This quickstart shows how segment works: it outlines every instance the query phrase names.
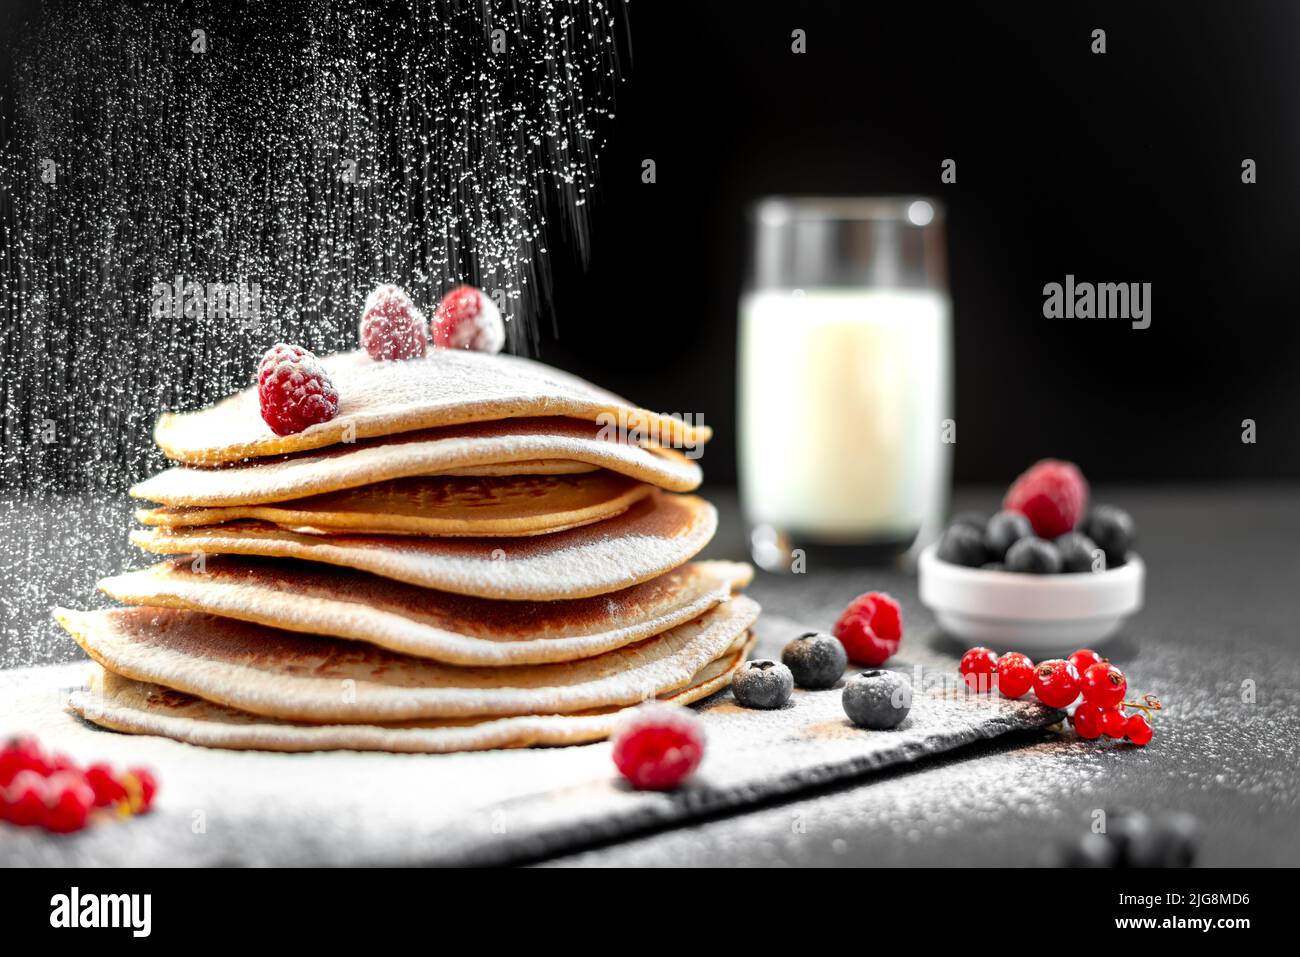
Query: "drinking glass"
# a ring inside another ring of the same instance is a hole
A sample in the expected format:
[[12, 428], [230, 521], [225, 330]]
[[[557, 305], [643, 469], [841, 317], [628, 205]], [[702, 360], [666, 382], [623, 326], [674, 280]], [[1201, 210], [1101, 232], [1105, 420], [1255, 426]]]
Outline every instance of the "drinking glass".
[[752, 558], [764, 569], [801, 571], [800, 561], [872, 562], [899, 557], [936, 536], [946, 507], [955, 424], [951, 419], [951, 305], [947, 290], [942, 207], [936, 200], [918, 197], [771, 197], [754, 203], [749, 215], [750, 267], [741, 303], [738, 357], [739, 456], [742, 503], [749, 526]]

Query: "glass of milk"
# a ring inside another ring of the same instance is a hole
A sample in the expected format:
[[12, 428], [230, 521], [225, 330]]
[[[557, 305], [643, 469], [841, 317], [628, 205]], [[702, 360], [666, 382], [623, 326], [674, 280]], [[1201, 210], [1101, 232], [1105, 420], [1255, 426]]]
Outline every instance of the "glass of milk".
[[752, 557], [764, 569], [796, 572], [827, 558], [841, 563], [887, 560], [918, 549], [937, 535], [946, 505], [955, 424], [951, 418], [951, 303], [947, 292], [942, 209], [937, 201], [918, 197], [765, 198], [750, 208], [750, 271], [740, 308], [739, 361], [739, 458], [742, 502], [749, 525]]

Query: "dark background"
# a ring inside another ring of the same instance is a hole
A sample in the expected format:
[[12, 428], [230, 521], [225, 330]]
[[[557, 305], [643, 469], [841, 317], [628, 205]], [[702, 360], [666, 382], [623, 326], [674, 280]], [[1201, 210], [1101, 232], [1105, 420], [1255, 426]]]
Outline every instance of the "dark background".
[[[594, 252], [586, 269], [553, 237], [554, 315], [542, 318], [541, 357], [660, 410], [702, 413], [719, 435], [707, 458], [710, 481], [734, 480], [734, 363], [737, 302], [745, 263], [744, 205], [769, 193], [926, 193], [947, 206], [955, 336], [958, 481], [1004, 481], [1039, 456], [1077, 459], [1094, 480], [1300, 478], [1297, 300], [1300, 190], [1292, 171], [1300, 167], [1300, 7], [1293, 3], [1071, 3], [995, 6], [835, 2], [779, 3], [632, 1], [630, 9], [632, 55], [601, 164], [602, 188], [595, 205]], [[1051, 321], [1042, 317], [1042, 286], [1070, 273], [1082, 280], [1152, 283], [1152, 326], [1139, 332], [1124, 321]], [[940, 162], [957, 160], [958, 183], [940, 184]], [[1108, 53], [1091, 54], [1091, 30], [1106, 29]], [[1258, 422], [1258, 444], [1240, 442], [1242, 419]], [[1257, 161], [1259, 183], [1242, 185], [1241, 161]], [[790, 52], [795, 27], [807, 31], [807, 54]], [[656, 160], [658, 183], [641, 183], [644, 158]], [[9, 2], [15, 21], [36, 4]]]
[[[558, 341], [544, 343], [545, 358], [620, 388], [656, 409], [702, 409], [719, 433], [707, 459], [710, 480], [733, 477], [734, 337], [745, 256], [744, 206], [753, 197], [771, 193], [929, 193], [947, 204], [951, 286], [954, 302], [958, 481], [1004, 481], [1040, 455], [1072, 457], [1097, 479], [1162, 480], [1300, 476], [1298, 277], [1300, 169], [1300, 6], [1293, 3], [1067, 3], [1008, 5], [831, 2], [795, 4], [634, 2], [630, 11], [634, 59], [606, 157], [590, 269], [557, 269]], [[1042, 317], [1042, 286], [1070, 272], [1080, 280], [1152, 282], [1153, 325], [1139, 332], [1122, 321], [1050, 321]], [[1241, 161], [1248, 156], [1258, 163], [1258, 184], [1241, 184]], [[1258, 445], [1240, 443], [1243, 418], [1258, 422]], [[1091, 30], [1107, 30], [1107, 54], [1090, 54]], [[958, 183], [940, 184], [940, 163], [957, 159]], [[790, 31], [807, 30], [808, 53], [790, 53]], [[640, 162], [656, 159], [658, 183], [640, 183]]]

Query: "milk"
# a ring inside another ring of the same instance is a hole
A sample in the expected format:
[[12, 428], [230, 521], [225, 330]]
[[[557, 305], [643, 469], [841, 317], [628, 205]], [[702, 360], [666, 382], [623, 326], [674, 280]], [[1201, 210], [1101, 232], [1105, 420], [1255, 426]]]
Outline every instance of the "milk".
[[951, 415], [949, 388], [950, 301], [945, 293], [927, 289], [864, 289], [751, 292], [742, 300], [739, 351], [739, 451], [742, 499], [750, 524], [773, 526], [797, 545], [804, 541], [829, 544], [907, 543], [936, 529], [946, 504], [950, 446], [944, 440], [945, 420]]

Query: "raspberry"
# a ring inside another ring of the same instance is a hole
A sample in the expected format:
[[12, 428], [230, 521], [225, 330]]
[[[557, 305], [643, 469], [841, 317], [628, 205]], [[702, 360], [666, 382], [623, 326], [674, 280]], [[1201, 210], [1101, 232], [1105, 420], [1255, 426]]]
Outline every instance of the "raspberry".
[[364, 305], [359, 330], [361, 343], [371, 358], [381, 361], [400, 360], [423, 357], [426, 352], [425, 318], [402, 289], [393, 285], [380, 285], [371, 292]]
[[1094, 740], [1100, 737], [1102, 733], [1101, 719], [1103, 710], [1102, 706], [1085, 700], [1075, 711], [1071, 720], [1079, 737], [1085, 740]]
[[1020, 698], [1034, 686], [1035, 664], [1024, 654], [1017, 652], [1011, 652], [1001, 656], [997, 662], [997, 682], [1000, 693], [1007, 698]]
[[998, 659], [995, 653], [984, 647], [976, 647], [967, 651], [960, 660], [959, 670], [966, 684], [971, 691], [982, 693], [991, 692], [993, 685], [993, 676], [996, 672]]
[[1063, 708], [1073, 703], [1079, 694], [1080, 677], [1074, 666], [1067, 661], [1056, 659], [1040, 663], [1035, 670], [1034, 687], [1035, 694], [1043, 704], [1055, 708]]
[[1153, 739], [1153, 728], [1149, 720], [1143, 714], [1133, 714], [1127, 718], [1125, 729], [1125, 735], [1135, 746], [1142, 747], [1146, 745]]
[[1022, 513], [1029, 519], [1037, 535], [1046, 539], [1054, 539], [1073, 529], [1082, 517], [1087, 507], [1089, 491], [1087, 482], [1080, 471], [1073, 463], [1046, 458], [1032, 466], [1018, 477], [1008, 490], [1003, 502], [1003, 509]]
[[464, 349], [491, 353], [500, 352], [505, 345], [505, 332], [503, 320], [495, 303], [479, 289], [462, 284], [449, 291], [438, 304], [431, 325], [431, 333], [434, 344], [441, 348]]
[[262, 417], [276, 435], [287, 435], [299, 432], [314, 424], [330, 421], [338, 414], [339, 394], [314, 354], [298, 346], [278, 343], [265, 354], [258, 366], [258, 392]]
[[903, 633], [901, 608], [892, 597], [885, 593], [871, 592], [859, 596], [851, 601], [835, 624], [833, 634], [844, 646], [851, 661], [875, 667], [883, 664], [899, 649]]
[[705, 740], [702, 723], [694, 713], [682, 706], [658, 703], [652, 703], [635, 708], [619, 721], [613, 735], [613, 759], [620, 773], [636, 788], [642, 790], [669, 790], [677, 787], [697, 768], [703, 756]]
[[1100, 662], [1089, 667], [1081, 676], [1080, 689], [1085, 701], [1092, 702], [1105, 707], [1113, 707], [1122, 703], [1127, 687], [1126, 677], [1121, 670], [1107, 662]]

